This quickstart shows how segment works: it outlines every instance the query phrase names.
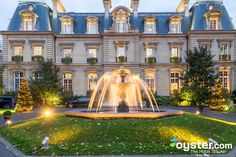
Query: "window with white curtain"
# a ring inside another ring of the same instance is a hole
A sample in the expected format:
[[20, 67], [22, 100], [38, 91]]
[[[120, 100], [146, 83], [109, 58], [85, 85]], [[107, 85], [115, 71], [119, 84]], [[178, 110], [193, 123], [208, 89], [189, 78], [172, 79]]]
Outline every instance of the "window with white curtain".
[[230, 90], [229, 81], [230, 83], [229, 72], [230, 71], [225, 70], [221, 70], [219, 73], [219, 78], [221, 82], [223, 87], [226, 89]]
[[93, 19], [95, 18], [91, 19], [88, 19], [87, 22], [87, 34], [98, 34], [98, 23], [97, 19]]
[[146, 48], [146, 58], [153, 57], [155, 56], [155, 52], [154, 48]]
[[97, 78], [98, 80], [97, 76], [98, 77], [96, 73], [89, 73], [88, 76], [88, 91], [92, 91], [96, 88], [97, 82]]
[[126, 47], [117, 47], [117, 57], [124, 56], [125, 58], [126, 54]]
[[65, 73], [63, 78], [64, 82], [64, 91], [72, 91], [73, 90], [72, 87], [73, 87], [72, 82], [72, 75], [73, 77], [72, 73]]
[[18, 91], [20, 87], [21, 81], [23, 78], [23, 73], [21, 72], [15, 72], [14, 75], [14, 91]]
[[97, 48], [88, 48], [88, 50], [89, 56], [87, 57], [92, 58], [96, 58], [97, 56]]
[[145, 81], [150, 90], [154, 93], [156, 89], [155, 88], [155, 73], [151, 72], [149, 73], [148, 71], [145, 76]]
[[65, 59], [67, 57], [71, 58], [72, 56], [72, 49], [70, 48], [64, 48], [63, 51]]
[[18, 56], [23, 56], [23, 47], [21, 46], [14, 46], [14, 55], [16, 56], [20, 55]]
[[43, 47], [41, 46], [33, 46], [33, 55], [36, 56], [42, 56]]

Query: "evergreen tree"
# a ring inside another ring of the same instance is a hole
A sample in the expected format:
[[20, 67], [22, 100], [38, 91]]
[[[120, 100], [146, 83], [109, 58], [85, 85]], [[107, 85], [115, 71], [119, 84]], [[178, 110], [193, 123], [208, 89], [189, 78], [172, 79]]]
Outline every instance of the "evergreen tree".
[[27, 81], [24, 79], [21, 80], [20, 88], [18, 92], [17, 98], [16, 111], [17, 112], [27, 112], [32, 111], [33, 107], [33, 101], [32, 96], [29, 89]]
[[227, 90], [223, 88], [222, 84], [220, 80], [218, 80], [212, 90], [212, 94], [210, 98], [209, 103], [210, 107], [212, 110], [223, 111], [225, 110], [228, 104], [228, 101], [229, 95]]
[[40, 77], [38, 78], [31, 78], [29, 84], [30, 82], [30, 89], [31, 89], [34, 100], [36, 100], [37, 104], [39, 104], [45, 106], [54, 106], [59, 104], [61, 100], [61, 96], [62, 92], [63, 89], [61, 84], [61, 80], [58, 75], [59, 71], [59, 68], [56, 67], [51, 60], [47, 60], [49, 61], [43, 61], [39, 63], [39, 67], [38, 71], [40, 75]]
[[214, 86], [217, 76], [214, 71], [214, 66], [212, 60], [213, 56], [212, 56], [210, 51], [205, 48], [200, 47], [198, 50], [198, 48], [194, 48], [193, 52], [192, 50], [187, 51], [186, 64], [187, 62], [187, 70], [184, 74], [182, 78], [184, 85], [183, 90], [186, 91], [190, 91], [193, 98], [192, 99], [197, 106], [199, 106], [200, 112], [203, 110], [203, 106], [205, 105], [211, 94], [211, 88]]

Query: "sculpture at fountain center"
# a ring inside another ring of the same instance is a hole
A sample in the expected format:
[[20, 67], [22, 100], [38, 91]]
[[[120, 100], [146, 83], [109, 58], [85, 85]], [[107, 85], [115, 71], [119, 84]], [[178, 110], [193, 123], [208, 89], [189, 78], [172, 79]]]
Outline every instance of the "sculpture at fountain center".
[[122, 70], [120, 74], [121, 80], [121, 82], [119, 86], [119, 90], [121, 102], [120, 100], [117, 111], [119, 113], [125, 113], [129, 112], [129, 107], [126, 101], [125, 102], [126, 96], [126, 92], [128, 85], [125, 81], [126, 74], [124, 70]]

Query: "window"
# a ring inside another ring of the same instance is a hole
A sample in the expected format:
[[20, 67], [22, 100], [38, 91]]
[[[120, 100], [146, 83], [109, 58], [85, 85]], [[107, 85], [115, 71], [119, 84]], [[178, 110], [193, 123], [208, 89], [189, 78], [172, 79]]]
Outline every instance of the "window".
[[219, 20], [216, 18], [212, 18], [214, 19], [210, 19], [210, 30], [218, 30], [219, 28]]
[[146, 48], [146, 58], [153, 57], [156, 55], [153, 53], [155, 53], [154, 48]]
[[70, 48], [64, 48], [63, 51], [65, 59], [67, 57], [71, 58], [72, 54], [72, 49]]
[[23, 56], [23, 47], [21, 46], [15, 46], [14, 49], [14, 55], [16, 56], [20, 55], [18, 56]]
[[156, 33], [156, 18], [154, 17], [148, 17], [145, 19], [144, 26], [144, 33]]
[[36, 79], [40, 79], [42, 77], [40, 72], [34, 72], [33, 74], [33, 78]]
[[64, 16], [66, 17], [62, 17], [60, 18], [61, 22], [61, 34], [73, 34], [73, 18], [68, 16]]
[[88, 50], [89, 54], [89, 58], [96, 58], [97, 49], [95, 48], [89, 48]]
[[125, 15], [117, 15], [117, 19], [116, 23], [117, 27], [116, 25], [117, 31], [118, 32], [120, 33], [127, 32], [127, 28], [126, 19]]
[[178, 21], [174, 21], [176, 22], [171, 22], [170, 25], [170, 33], [181, 33], [181, 23]]
[[228, 44], [221, 44], [220, 47], [220, 55], [228, 55], [229, 53], [229, 49]]
[[33, 31], [33, 27], [34, 23], [33, 22], [33, 18], [24, 18], [23, 21], [23, 30], [26, 31]]
[[18, 72], [14, 73], [14, 91], [18, 91], [19, 87], [20, 89], [21, 80], [23, 77], [23, 73], [21, 72]]
[[32, 13], [34, 12], [28, 11], [22, 11], [24, 12], [20, 12], [22, 24], [21, 25], [21, 30], [26, 31], [34, 31], [35, 29], [35, 20], [36, 20], [35, 18], [37, 17], [36, 14]]
[[42, 56], [43, 47], [41, 46], [34, 46], [33, 49], [34, 56]]
[[179, 52], [179, 48], [177, 47], [172, 47], [171, 50], [171, 57], [179, 57], [180, 56]]
[[219, 78], [222, 83], [223, 88], [230, 90], [229, 81], [230, 81], [229, 78], [229, 71], [223, 70], [221, 71], [220, 71], [219, 75], [220, 77]]
[[171, 85], [170, 86], [170, 91], [172, 95], [175, 90], [179, 90], [180, 88], [180, 73], [176, 72], [171, 72], [171, 76], [170, 81]]
[[153, 72], [147, 72], [145, 77], [145, 81], [150, 90], [154, 93], [155, 93], [155, 73]]
[[98, 19], [95, 17], [89, 17], [87, 20], [87, 34], [98, 34]]
[[88, 91], [92, 91], [96, 88], [97, 82], [97, 74], [95, 73], [92, 73], [88, 74]]
[[126, 47], [117, 47], [117, 57], [124, 56], [126, 56]]
[[72, 91], [72, 74], [70, 73], [65, 73], [64, 76], [63, 81], [64, 79], [64, 91]]

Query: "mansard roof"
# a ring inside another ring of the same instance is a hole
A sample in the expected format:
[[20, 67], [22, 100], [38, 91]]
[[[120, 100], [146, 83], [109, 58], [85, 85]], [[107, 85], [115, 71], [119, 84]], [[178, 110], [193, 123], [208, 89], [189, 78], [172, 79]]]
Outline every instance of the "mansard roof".
[[[144, 19], [147, 17], [156, 17], [156, 26], [157, 34], [168, 34], [169, 30], [169, 21], [170, 17], [177, 16], [182, 17], [182, 32], [186, 33], [190, 30], [207, 30], [207, 26], [206, 21], [204, 16], [209, 10], [209, 5], [212, 5], [214, 8], [222, 11], [221, 18], [222, 30], [234, 30], [234, 27], [230, 17], [225, 7], [222, 2], [215, 0], [202, 0], [195, 3], [190, 10], [190, 16], [186, 17], [184, 12], [139, 12], [136, 18], [132, 12], [130, 18], [130, 25], [132, 29], [137, 28], [140, 33], [144, 32]], [[20, 2], [17, 7], [15, 12], [9, 24], [8, 31], [20, 31], [21, 26], [21, 22], [20, 11], [25, 10], [31, 5], [33, 6], [33, 11], [37, 16], [36, 27], [36, 31], [43, 32], [52, 31], [57, 34], [60, 34], [61, 30], [61, 25], [60, 18], [64, 16], [68, 16], [73, 18], [74, 29], [73, 30], [75, 34], [86, 34], [86, 17], [97, 17], [99, 25], [99, 32], [102, 33], [105, 31], [103, 30], [112, 26], [112, 11], [110, 14], [109, 18], [105, 19], [105, 13], [76, 13], [74, 12], [58, 13], [57, 19], [53, 20], [52, 16], [53, 12], [51, 8], [45, 3], [39, 2]]]

